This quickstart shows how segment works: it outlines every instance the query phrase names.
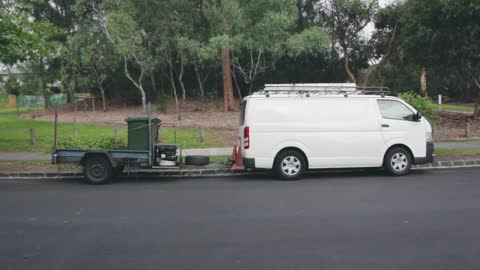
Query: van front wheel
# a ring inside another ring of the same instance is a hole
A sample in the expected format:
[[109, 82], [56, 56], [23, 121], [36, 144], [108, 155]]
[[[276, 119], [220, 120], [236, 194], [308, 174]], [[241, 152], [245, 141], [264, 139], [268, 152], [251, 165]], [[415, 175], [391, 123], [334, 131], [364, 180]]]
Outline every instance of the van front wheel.
[[399, 147], [395, 147], [388, 151], [386, 155], [384, 161], [384, 169], [390, 174], [394, 176], [400, 176], [404, 175], [408, 173], [411, 167], [412, 163], [412, 158], [409, 152], [404, 149]]
[[289, 150], [280, 154], [275, 160], [274, 169], [274, 174], [278, 177], [283, 180], [296, 180], [302, 177], [304, 173], [306, 165], [305, 160], [301, 154], [293, 150]]

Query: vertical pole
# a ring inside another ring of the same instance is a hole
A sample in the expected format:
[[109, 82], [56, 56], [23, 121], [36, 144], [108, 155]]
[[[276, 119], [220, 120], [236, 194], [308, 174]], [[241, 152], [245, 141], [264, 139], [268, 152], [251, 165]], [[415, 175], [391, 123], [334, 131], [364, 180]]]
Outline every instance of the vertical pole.
[[465, 119], [465, 137], [468, 138], [470, 137], [470, 120], [468, 116], [466, 116]]
[[36, 142], [35, 134], [35, 130], [34, 128], [30, 128], [30, 142], [33, 146]]
[[95, 101], [93, 96], [92, 98], [92, 107], [94, 113], [95, 111]]
[[147, 106], [148, 114], [148, 128], [149, 136], [148, 134], [149, 150], [149, 166], [152, 166], [152, 136], [151, 131], [152, 133], [151, 124], [151, 114], [150, 101], [149, 101]]
[[58, 104], [55, 104], [54, 109], [54, 142], [53, 146], [54, 152], [57, 148], [57, 135], [58, 117]]
[[115, 139], [119, 140], [117, 139], [119, 139], [118, 128], [114, 128], [114, 135]]
[[200, 131], [200, 135], [199, 140], [202, 144], [204, 141], [205, 134], [204, 133], [204, 129], [201, 129]]

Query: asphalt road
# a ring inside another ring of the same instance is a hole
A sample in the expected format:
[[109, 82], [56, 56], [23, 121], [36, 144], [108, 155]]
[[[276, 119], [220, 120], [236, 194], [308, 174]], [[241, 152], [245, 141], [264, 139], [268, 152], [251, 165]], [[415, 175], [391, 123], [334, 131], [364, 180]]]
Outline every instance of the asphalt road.
[[194, 178], [177, 179], [121, 180], [111, 185], [91, 186], [75, 180], [0, 180], [0, 269], [79, 269], [83, 270], [106, 269], [229, 269], [357, 269], [409, 269], [480, 269], [480, 169], [451, 170], [417, 171], [406, 177], [392, 178], [377, 172], [347, 172], [318, 174], [296, 182], [275, 181], [265, 177]]

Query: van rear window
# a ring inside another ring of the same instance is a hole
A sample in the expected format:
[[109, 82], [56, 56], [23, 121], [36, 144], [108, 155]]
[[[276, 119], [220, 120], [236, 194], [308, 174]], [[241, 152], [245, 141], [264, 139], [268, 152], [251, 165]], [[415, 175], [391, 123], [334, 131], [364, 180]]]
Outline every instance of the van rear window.
[[246, 100], [241, 103], [240, 120], [240, 125], [243, 125], [245, 121], [245, 114], [247, 102]]

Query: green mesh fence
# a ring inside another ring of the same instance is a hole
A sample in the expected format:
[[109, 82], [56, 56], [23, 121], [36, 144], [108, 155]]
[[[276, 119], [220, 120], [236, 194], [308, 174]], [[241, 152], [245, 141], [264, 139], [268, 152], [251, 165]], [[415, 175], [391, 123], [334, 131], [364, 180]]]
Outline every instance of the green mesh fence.
[[38, 96], [22, 95], [18, 95], [16, 99], [17, 107], [20, 108], [42, 107], [46, 106], [45, 105], [45, 100], [43, 96]]

